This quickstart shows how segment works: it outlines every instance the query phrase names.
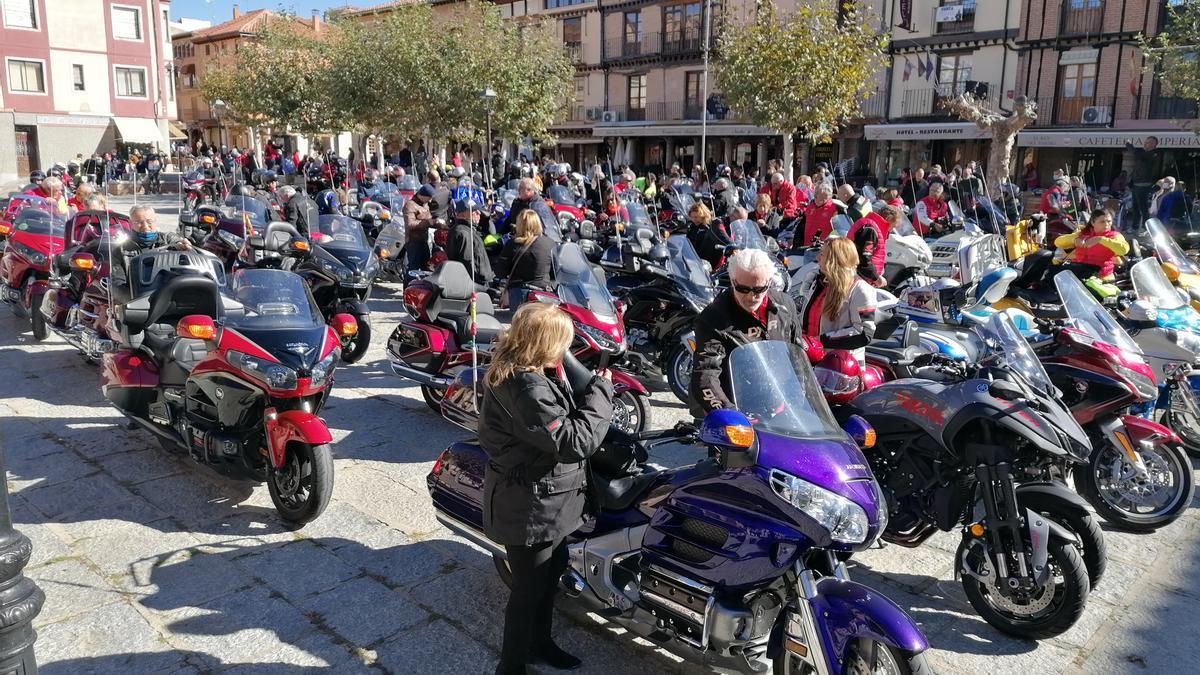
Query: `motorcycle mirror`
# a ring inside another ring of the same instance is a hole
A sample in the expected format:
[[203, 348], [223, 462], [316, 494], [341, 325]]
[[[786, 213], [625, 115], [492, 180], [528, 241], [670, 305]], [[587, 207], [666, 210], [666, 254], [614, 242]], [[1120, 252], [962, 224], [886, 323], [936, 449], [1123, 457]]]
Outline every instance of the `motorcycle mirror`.
[[212, 318], [206, 315], [198, 314], [185, 316], [177, 323], [177, 336], [189, 339], [210, 340], [214, 339], [216, 334], [216, 327]]
[[747, 451], [755, 444], [755, 432], [748, 418], [740, 412], [724, 409], [718, 409], [710, 412], [705, 416], [700, 429], [699, 437], [701, 442], [725, 449], [742, 452]]
[[988, 392], [992, 397], [1007, 401], [1013, 401], [1018, 400], [1024, 397], [1025, 393], [1019, 386], [1006, 380], [992, 380], [989, 385]]
[[1168, 278], [1172, 283], [1177, 282], [1180, 275], [1180, 269], [1173, 263], [1168, 262], [1161, 265], [1161, 267]]
[[353, 315], [345, 313], [334, 314], [330, 321], [331, 327], [339, 338], [351, 336], [357, 334], [358, 330], [357, 320]]
[[856, 415], [850, 415], [842, 427], [861, 449], [868, 449], [874, 447], [876, 440], [876, 433], [873, 427], [863, 417]]

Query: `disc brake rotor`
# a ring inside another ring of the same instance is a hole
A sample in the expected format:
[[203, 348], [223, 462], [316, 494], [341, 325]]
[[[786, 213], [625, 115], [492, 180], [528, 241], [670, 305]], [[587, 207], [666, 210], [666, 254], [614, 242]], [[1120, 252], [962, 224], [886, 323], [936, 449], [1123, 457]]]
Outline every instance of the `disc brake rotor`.
[[[1033, 595], [1027, 596], [1028, 602], [1019, 602], [1006, 595], [994, 584], [986, 583], [988, 600], [996, 607], [1010, 614], [1018, 616], [1033, 616], [1039, 614], [1051, 605], [1054, 600], [1057, 575], [1057, 569], [1051, 561], [1051, 572], [1045, 585], [1035, 591]], [[990, 559], [984, 556], [983, 565], [983, 570], [988, 572], [988, 578], [996, 578], [993, 572]]]
[[1146, 507], [1158, 507], [1170, 499], [1170, 489], [1173, 477], [1168, 462], [1159, 454], [1152, 450], [1144, 450], [1140, 453], [1145, 469], [1145, 473], [1139, 473], [1126, 460], [1122, 454], [1117, 453], [1113, 460], [1107, 464], [1108, 470], [1103, 477], [1109, 488], [1127, 502]]

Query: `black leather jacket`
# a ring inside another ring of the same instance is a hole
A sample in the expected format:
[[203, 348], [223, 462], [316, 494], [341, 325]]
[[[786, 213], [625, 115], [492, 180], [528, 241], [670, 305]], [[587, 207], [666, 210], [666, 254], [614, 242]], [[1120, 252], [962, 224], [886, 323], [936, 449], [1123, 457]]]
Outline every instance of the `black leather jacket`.
[[491, 540], [504, 545], [527, 545], [560, 540], [582, 525], [586, 499], [587, 477], [586, 460], [600, 447], [611, 422], [613, 388], [607, 380], [595, 376], [578, 397], [573, 397], [568, 384], [557, 377], [548, 377], [541, 372], [519, 371], [499, 385], [484, 391], [477, 438], [490, 459], [484, 478], [483, 515], [484, 532]]

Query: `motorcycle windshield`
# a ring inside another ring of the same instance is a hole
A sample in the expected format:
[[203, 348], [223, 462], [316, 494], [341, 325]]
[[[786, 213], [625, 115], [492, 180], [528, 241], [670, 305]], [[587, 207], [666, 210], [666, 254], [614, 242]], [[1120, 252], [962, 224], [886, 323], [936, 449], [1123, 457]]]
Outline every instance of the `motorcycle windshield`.
[[703, 305], [710, 303], [714, 296], [711, 279], [690, 241], [684, 236], [671, 236], [664, 240], [669, 252], [666, 267], [673, 280]]
[[557, 204], [575, 207], [579, 205], [579, 200], [574, 196], [566, 186], [556, 184], [550, 186], [547, 190], [547, 198]]
[[415, 192], [420, 189], [421, 185], [416, 176], [410, 175], [404, 175], [396, 185], [397, 189], [403, 191], [410, 191]]
[[57, 214], [53, 214], [34, 208], [26, 208], [18, 216], [13, 225], [13, 232], [27, 233], [31, 235], [49, 236], [61, 238], [65, 235], [66, 219]]
[[227, 314], [223, 319], [226, 325], [253, 330], [282, 329], [310, 329], [324, 325], [323, 318], [312, 299], [307, 287], [302, 278], [290, 271], [267, 269], [244, 269], [234, 272], [228, 283], [228, 294], [242, 305], [244, 311]]
[[576, 243], [567, 242], [562, 244], [557, 253], [555, 276], [558, 286], [558, 296], [565, 303], [586, 308], [598, 317], [615, 322], [616, 312], [613, 300], [602, 280], [597, 279], [597, 272], [592, 267]]
[[1074, 327], [1086, 333], [1096, 341], [1111, 344], [1129, 352], [1141, 353], [1141, 349], [1126, 331], [1099, 303], [1074, 274], [1058, 274], [1053, 278], [1068, 317], [1073, 320]]
[[760, 341], [738, 347], [729, 356], [728, 367], [731, 398], [736, 408], [750, 419], [756, 430], [774, 433], [794, 438], [838, 438], [844, 435], [827, 404], [804, 351], [796, 345], [779, 341]]
[[730, 233], [731, 239], [734, 245], [740, 248], [752, 248], [767, 251], [767, 243], [765, 238], [755, 223], [749, 220], [738, 220], [730, 223]]
[[621, 206], [628, 215], [628, 223], [630, 231], [636, 230], [639, 227], [646, 227], [654, 230], [648, 211], [642, 203], [637, 201], [622, 201]]
[[530, 207], [539, 217], [542, 222], [544, 232], [552, 240], [556, 242], [562, 242], [563, 239], [557, 218], [546, 202], [540, 199], [533, 202]]
[[1009, 317], [1000, 311], [991, 316], [989, 320], [978, 329], [993, 352], [994, 358], [1009, 371], [1023, 378], [1031, 385], [1048, 394], [1054, 391], [1053, 386], [1043, 366], [1029, 344], [1015, 327]]
[[269, 220], [269, 205], [252, 197], [240, 196], [234, 196], [227, 199], [225, 205], [231, 208], [232, 217], [241, 219], [245, 213], [249, 218], [251, 223], [256, 229], [264, 228]]
[[367, 199], [379, 201], [387, 198], [393, 195], [399, 194], [400, 189], [394, 184], [386, 182], [379, 182], [365, 191]]
[[1177, 309], [1185, 305], [1185, 301], [1180, 296], [1162, 269], [1160, 263], [1155, 258], [1148, 258], [1132, 266], [1130, 274], [1135, 294], [1138, 298], [1150, 302], [1156, 309], [1167, 310]]
[[952, 200], [948, 202], [948, 208], [951, 218], [957, 221], [960, 221], [965, 219], [964, 213], [962, 209], [956, 201]]
[[669, 200], [674, 210], [682, 215], [686, 215], [691, 207], [696, 201], [693, 187], [688, 184], [681, 184], [673, 187], [669, 196]]
[[869, 201], [873, 203], [878, 200], [877, 194], [874, 188], [870, 185], [864, 185], [861, 190], [862, 195]]
[[908, 215], [901, 212], [900, 220], [892, 229], [892, 233], [904, 236], [915, 234], [915, 229]]
[[346, 216], [334, 215], [321, 215], [317, 222], [317, 232], [313, 238], [315, 243], [327, 248], [340, 248], [362, 250], [370, 248], [360, 223]]
[[1200, 267], [1188, 257], [1184, 253], [1162, 222], [1156, 218], [1151, 218], [1146, 221], [1145, 225], [1153, 245], [1156, 255], [1161, 262], [1173, 264], [1181, 273], [1188, 274], [1200, 275]]
[[513, 190], [502, 189], [497, 192], [497, 202], [501, 204], [506, 211], [510, 211], [514, 202], [517, 197], [517, 192]]

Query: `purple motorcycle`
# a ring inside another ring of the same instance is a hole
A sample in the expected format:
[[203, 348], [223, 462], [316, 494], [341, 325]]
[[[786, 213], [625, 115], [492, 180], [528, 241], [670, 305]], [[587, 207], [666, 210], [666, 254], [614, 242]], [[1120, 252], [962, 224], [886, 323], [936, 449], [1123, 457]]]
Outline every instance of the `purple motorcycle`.
[[[842, 559], [873, 544], [887, 525], [884, 497], [859, 446], [873, 443], [874, 431], [858, 416], [839, 427], [826, 403], [803, 350], [783, 342], [760, 342], [739, 347], [729, 355], [730, 391], [738, 409], [710, 412], [698, 429], [683, 423], [671, 430], [629, 435], [614, 430], [590, 462], [592, 516], [569, 540], [570, 565], [562, 580], [563, 591], [571, 600], [667, 650], [725, 672], [793, 674], [808, 673], [929, 673], [923, 652], [929, 644], [912, 618], [881, 593], [849, 580]], [[442, 452], [427, 480], [439, 522], [491, 552], [503, 580], [510, 581], [504, 550], [483, 535], [481, 501], [487, 454], [474, 442], [459, 442]], [[718, 449], [718, 457], [684, 468], [658, 471], [645, 465], [650, 446], [698, 440]], [[441, 407], [446, 418], [474, 432], [478, 400], [471, 384], [480, 373], [466, 371], [447, 392]], [[568, 377], [574, 385], [585, 382], [590, 373], [573, 373], [568, 363]]]

